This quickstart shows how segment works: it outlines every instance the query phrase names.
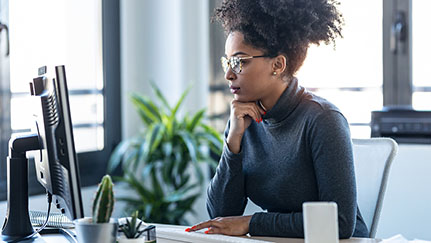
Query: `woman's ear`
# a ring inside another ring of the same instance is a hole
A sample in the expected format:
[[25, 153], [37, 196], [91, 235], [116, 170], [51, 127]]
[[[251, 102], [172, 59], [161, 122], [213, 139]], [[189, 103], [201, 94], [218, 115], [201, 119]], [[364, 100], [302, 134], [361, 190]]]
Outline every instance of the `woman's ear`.
[[273, 59], [272, 69], [274, 75], [283, 73], [286, 69], [287, 65], [287, 58], [283, 55], [279, 55]]

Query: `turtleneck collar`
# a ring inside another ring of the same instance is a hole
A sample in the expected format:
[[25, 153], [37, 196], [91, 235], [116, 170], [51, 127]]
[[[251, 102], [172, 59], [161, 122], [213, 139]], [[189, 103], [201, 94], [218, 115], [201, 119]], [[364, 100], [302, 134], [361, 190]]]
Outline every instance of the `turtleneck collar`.
[[305, 90], [304, 88], [299, 86], [297, 78], [293, 78], [286, 89], [283, 92], [279, 98], [276, 103], [263, 117], [264, 122], [267, 123], [275, 125], [288, 117], [292, 113], [299, 103], [303, 94]]

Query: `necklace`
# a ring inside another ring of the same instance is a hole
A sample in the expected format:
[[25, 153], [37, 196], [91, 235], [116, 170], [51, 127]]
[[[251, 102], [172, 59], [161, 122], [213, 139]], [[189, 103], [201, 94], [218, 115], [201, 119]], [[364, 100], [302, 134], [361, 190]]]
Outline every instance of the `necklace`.
[[264, 111], [268, 111], [267, 110], [263, 105], [261, 102], [261, 100], [257, 101], [259, 102], [259, 104]]

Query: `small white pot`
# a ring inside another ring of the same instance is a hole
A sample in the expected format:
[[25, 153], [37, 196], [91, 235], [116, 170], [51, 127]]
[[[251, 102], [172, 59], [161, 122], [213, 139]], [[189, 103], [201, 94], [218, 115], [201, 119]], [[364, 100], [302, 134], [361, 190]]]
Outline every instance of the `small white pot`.
[[145, 238], [141, 237], [142, 238], [129, 239], [125, 237], [120, 237], [116, 240], [118, 240], [118, 243], [146, 243]]
[[118, 224], [117, 219], [111, 218], [109, 223], [92, 223], [92, 218], [85, 218], [74, 220], [75, 226], [78, 242], [83, 243], [115, 243], [117, 238]]

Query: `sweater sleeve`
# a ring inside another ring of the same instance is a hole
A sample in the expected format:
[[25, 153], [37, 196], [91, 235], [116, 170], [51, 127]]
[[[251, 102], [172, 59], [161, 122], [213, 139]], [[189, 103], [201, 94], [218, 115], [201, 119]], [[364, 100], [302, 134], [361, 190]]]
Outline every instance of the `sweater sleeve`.
[[[319, 201], [333, 201], [337, 203], [338, 209], [339, 238], [350, 238], [354, 232], [356, 221], [357, 204], [356, 197], [356, 187], [354, 171], [353, 156], [349, 127], [347, 121], [341, 113], [332, 110], [323, 112], [312, 122], [307, 135], [308, 142], [310, 149], [317, 182]], [[249, 231], [251, 235], [281, 236], [290, 237], [304, 237], [303, 224], [303, 216], [302, 212], [293, 212], [291, 213], [255, 213], [250, 222]]]
[[230, 216], [238, 216], [243, 214], [247, 201], [245, 193], [244, 178], [242, 167], [243, 152], [236, 154], [230, 151], [227, 145], [226, 140], [229, 130], [229, 121], [224, 134], [224, 145], [219, 164], [207, 190], [207, 208], [210, 218]]

